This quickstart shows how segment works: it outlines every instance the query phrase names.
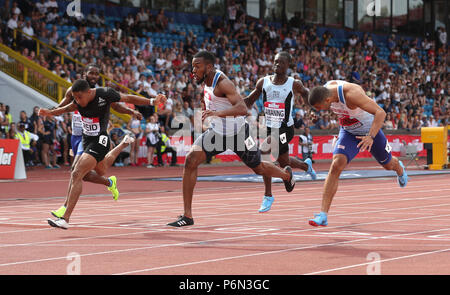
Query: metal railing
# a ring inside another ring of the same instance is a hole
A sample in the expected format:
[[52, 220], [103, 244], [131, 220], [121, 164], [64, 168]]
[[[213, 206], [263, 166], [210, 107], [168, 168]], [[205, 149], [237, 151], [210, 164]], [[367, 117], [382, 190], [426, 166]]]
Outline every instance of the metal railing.
[[0, 58], [0, 70], [8, 74], [28, 86], [57, 102], [61, 101], [65, 92], [71, 85], [71, 83], [65, 80], [18, 53], [3, 44], [0, 43], [0, 50], [5, 58]]

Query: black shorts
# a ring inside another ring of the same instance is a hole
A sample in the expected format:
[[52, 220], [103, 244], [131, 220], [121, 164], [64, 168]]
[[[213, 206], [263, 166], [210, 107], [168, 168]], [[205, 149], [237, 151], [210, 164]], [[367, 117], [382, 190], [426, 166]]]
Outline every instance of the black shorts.
[[250, 135], [249, 126], [247, 122], [236, 135], [227, 136], [216, 133], [213, 129], [208, 129], [199, 137], [195, 140], [194, 145], [201, 147], [208, 157], [214, 156], [224, 152], [227, 150], [231, 150], [238, 155], [244, 164], [250, 168], [256, 168], [261, 162], [261, 152], [255, 139]]
[[102, 134], [98, 136], [83, 136], [82, 142], [83, 146], [83, 153], [86, 153], [94, 157], [98, 163], [99, 162], [102, 161], [110, 149], [110, 140], [107, 134]]
[[292, 139], [293, 139], [294, 135], [294, 127], [293, 125], [289, 127], [287, 127], [283, 126], [278, 129], [277, 128], [273, 128], [267, 127], [267, 137], [273, 135], [273, 139], [276, 135], [278, 137], [278, 141], [279, 155], [281, 155], [287, 152], [289, 152], [289, 144]]
[[51, 135], [44, 135], [42, 138], [42, 143], [48, 144], [49, 145], [53, 145], [53, 136]]

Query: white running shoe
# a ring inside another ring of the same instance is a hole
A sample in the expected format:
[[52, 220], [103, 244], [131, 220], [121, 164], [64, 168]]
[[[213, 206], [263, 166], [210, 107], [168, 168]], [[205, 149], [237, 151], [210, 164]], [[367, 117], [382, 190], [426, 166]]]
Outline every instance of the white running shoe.
[[61, 218], [55, 219], [57, 220], [53, 220], [49, 218], [48, 217], [47, 221], [50, 226], [59, 228], [63, 229], [67, 229], [69, 228], [69, 224], [64, 220], [66, 219]]

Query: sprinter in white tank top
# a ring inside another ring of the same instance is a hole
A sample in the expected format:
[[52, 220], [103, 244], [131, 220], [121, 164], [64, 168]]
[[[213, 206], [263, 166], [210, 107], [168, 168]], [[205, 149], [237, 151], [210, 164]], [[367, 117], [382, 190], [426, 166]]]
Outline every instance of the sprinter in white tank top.
[[[204, 99], [205, 109], [213, 114], [216, 112], [226, 112], [234, 107], [227, 97], [219, 96], [216, 95], [215, 92], [216, 87], [220, 81], [224, 79], [225, 75], [220, 71], [216, 70], [213, 80], [212, 85], [209, 86], [205, 84], [204, 89]], [[229, 116], [226, 117], [222, 116], [213, 115], [211, 121], [211, 126], [213, 130], [219, 134], [227, 136], [232, 136], [238, 133], [245, 124], [245, 115]]]
[[364, 135], [368, 134], [372, 125], [374, 119], [374, 115], [358, 107], [352, 109], [347, 106], [343, 89], [344, 85], [348, 83], [348, 82], [340, 80], [333, 80], [326, 83], [323, 87], [327, 87], [333, 85], [337, 85], [337, 89], [339, 100], [340, 101], [331, 103], [330, 110], [338, 116], [340, 127], [352, 134], [357, 135]]
[[384, 110], [372, 99], [367, 96], [361, 86], [343, 81], [331, 81], [323, 86], [319, 86], [312, 89], [309, 95], [308, 101], [311, 106], [320, 111], [325, 110], [330, 110], [338, 114], [341, 128], [333, 153], [333, 158], [329, 172], [324, 186], [321, 211], [319, 214], [315, 214], [315, 218], [309, 220], [309, 224], [315, 226], [325, 226], [328, 224], [327, 217], [333, 198], [336, 193], [340, 174], [359, 151], [369, 150], [373, 157], [387, 170], [394, 170], [397, 174], [397, 180], [400, 187], [406, 186], [408, 179], [404, 166], [397, 158], [391, 155], [391, 149], [384, 134], [381, 130], [386, 114]]
[[[183, 190], [184, 212], [177, 220], [168, 224], [170, 226], [179, 227], [193, 225], [192, 205], [193, 191], [196, 183], [198, 166], [205, 161], [208, 155], [217, 155], [229, 149], [236, 153], [246, 165], [257, 174], [269, 177], [277, 177], [283, 179], [287, 192], [292, 191], [295, 185], [292, 169], [288, 166], [283, 170], [272, 163], [261, 161], [261, 153], [256, 142], [252, 137], [249, 130], [249, 124], [243, 120], [248, 111], [244, 101], [237, 91], [235, 85], [222, 73], [214, 68], [215, 58], [214, 54], [206, 51], [199, 51], [192, 60], [192, 72], [194, 80], [199, 84], [205, 83], [204, 97], [205, 109], [202, 113], [202, 120], [212, 116], [213, 126], [195, 140], [190, 152], [187, 154], [183, 174]], [[224, 118], [229, 119], [224, 122]]]
[[[265, 150], [276, 158], [281, 167], [291, 166], [293, 168], [299, 168], [306, 172], [314, 179], [317, 177], [312, 167], [312, 162], [310, 158], [304, 162], [294, 157], [289, 157], [289, 143], [294, 136], [294, 123], [292, 115], [292, 110], [296, 98], [301, 97], [307, 101], [309, 91], [301, 81], [288, 76], [287, 71], [290, 65], [292, 58], [290, 54], [286, 52], [280, 52], [274, 57], [273, 67], [274, 75], [270, 75], [259, 79], [254, 90], [244, 99], [248, 108], [251, 109], [255, 101], [262, 96], [263, 100], [266, 125], [267, 129], [267, 137], [262, 145], [263, 154]], [[274, 200], [271, 189], [272, 182], [271, 178], [264, 177], [265, 193], [259, 212], [263, 213], [269, 211]]]

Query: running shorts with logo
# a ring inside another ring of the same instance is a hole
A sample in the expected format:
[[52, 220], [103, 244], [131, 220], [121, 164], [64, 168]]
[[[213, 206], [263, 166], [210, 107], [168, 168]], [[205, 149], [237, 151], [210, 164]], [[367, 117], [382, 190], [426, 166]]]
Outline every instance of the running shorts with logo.
[[287, 152], [289, 152], [289, 144], [292, 139], [293, 139], [294, 135], [294, 127], [293, 125], [288, 127], [283, 124], [280, 128], [273, 128], [267, 127], [267, 135], [268, 137], [272, 135], [273, 135], [273, 137], [277, 136], [278, 138], [278, 142], [279, 154], [281, 155]]
[[103, 133], [98, 136], [94, 137], [90, 136], [83, 136], [83, 142], [82, 144], [84, 152], [94, 157], [98, 163], [99, 162], [102, 161], [106, 155], [110, 150], [110, 140], [107, 134], [108, 133]]
[[261, 162], [261, 152], [255, 139], [250, 134], [250, 129], [248, 123], [246, 122], [239, 132], [234, 135], [223, 135], [216, 132], [211, 128], [207, 130], [195, 140], [193, 145], [201, 147], [204, 152], [210, 157], [217, 155], [226, 151], [226, 150], [230, 150], [237, 154], [245, 165], [251, 168], [256, 168]]
[[[333, 154], [342, 154], [346, 155], [347, 159], [348, 164], [359, 152], [358, 144], [361, 140], [356, 138], [357, 135], [355, 135], [341, 128], [339, 134], [336, 144], [334, 148]], [[375, 137], [370, 152], [375, 159], [382, 165], [388, 164], [392, 160], [391, 148], [384, 133], [380, 130]]]

